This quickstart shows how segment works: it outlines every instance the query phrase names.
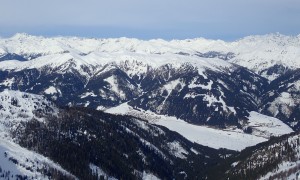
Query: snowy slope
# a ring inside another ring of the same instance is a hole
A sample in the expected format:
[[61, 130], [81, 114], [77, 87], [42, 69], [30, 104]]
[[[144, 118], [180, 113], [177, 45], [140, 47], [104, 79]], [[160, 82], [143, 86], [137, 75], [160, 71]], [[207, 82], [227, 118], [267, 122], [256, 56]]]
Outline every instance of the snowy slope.
[[48, 114], [52, 114], [54, 115], [58, 113], [58, 108], [51, 102], [47, 100], [43, 96], [25, 93], [18, 91], [6, 90], [0, 93], [0, 127], [1, 131], [0, 133], [0, 137], [6, 136], [10, 129], [16, 129], [20, 123], [20, 122], [25, 121], [32, 120], [30, 119], [35, 118], [38, 120], [43, 121], [43, 119], [38, 117], [39, 115]]
[[[119, 106], [106, 110], [106, 112], [114, 114], [126, 114], [141, 118], [147, 120], [151, 123], [159, 125], [164, 126], [171, 130], [179, 133], [186, 138], [193, 142], [210, 147], [218, 149], [219, 148], [225, 148], [239, 151], [249, 146], [252, 146], [264, 141], [267, 141], [269, 137], [263, 137], [259, 134], [247, 134], [237, 129], [226, 129], [224, 130], [190, 124], [182, 120], [172, 117], [162, 115], [158, 115], [152, 112], [148, 111], [138, 110], [133, 108], [126, 103]], [[281, 133], [287, 133], [291, 132], [290, 128], [287, 128], [285, 124], [285, 129], [280, 127]], [[271, 132], [272, 128], [264, 130], [266, 131], [270, 130]], [[279, 124], [281, 122], [275, 121]], [[260, 127], [263, 128], [263, 126]]]
[[5, 139], [1, 138], [0, 143], [0, 169], [2, 170], [0, 173], [0, 177], [6, 179], [10, 178], [17, 179], [17, 176], [22, 177], [27, 176], [28, 179], [51, 179], [55, 177], [46, 175], [46, 173], [53, 173], [53, 170], [59, 171], [62, 174], [72, 179], [76, 179], [76, 177], [64, 170], [61, 166], [57, 164], [45, 157], [32, 151], [27, 150], [12, 142]]
[[4, 90], [6, 91], [0, 92], [0, 160], [0, 167], [2, 170], [1, 174], [8, 174], [12, 177], [16, 178], [17, 174], [21, 177], [25, 177], [37, 179], [51, 179], [51, 176], [45, 175], [46, 173], [50, 173], [53, 175], [54, 171], [58, 171], [62, 174], [74, 179], [75, 177], [63, 169], [58, 165], [47, 158], [34, 152], [33, 152], [21, 147], [17, 144], [13, 142], [13, 136], [11, 135], [11, 131], [22, 127], [20, 126], [21, 122], [25, 122], [30, 120], [34, 118], [40, 121], [44, 120], [39, 116], [49, 114], [56, 115], [58, 112], [58, 108], [51, 102], [47, 100], [43, 96], [26, 93], [18, 91]]
[[262, 105], [259, 110], [264, 114], [270, 115], [279, 119], [290, 126], [295, 130], [298, 130], [300, 126], [299, 122], [300, 118], [300, 69], [291, 71], [283, 75], [277, 79], [271, 82], [269, 88], [266, 89], [266, 91], [262, 97]]
[[279, 164], [278, 165], [278, 169], [272, 170], [274, 171], [269, 172], [265, 175], [261, 177], [260, 176], [260, 180], [264, 180], [276, 177], [281, 178], [283, 178], [287, 180], [292, 180], [299, 179], [300, 177], [298, 172], [300, 168], [300, 161], [293, 162], [289, 161], [286, 161]]
[[249, 120], [247, 125], [248, 129], [250, 127], [252, 131], [252, 134], [259, 136], [270, 138], [268, 137], [272, 136], [279, 136], [293, 132], [293, 131], [289, 126], [285, 124], [281, 121], [279, 119], [264, 115], [261, 114], [253, 111], [251, 111], [249, 116], [248, 118]]
[[241, 154], [232, 159], [227, 166], [226, 172], [220, 172], [220, 177], [224, 177], [221, 179], [288, 179], [290, 180], [299, 178], [300, 163], [299, 159], [300, 155], [299, 147], [300, 143], [299, 139], [300, 137], [299, 132], [280, 137], [274, 138], [270, 141], [261, 144], [255, 147], [250, 148], [242, 151]]
[[58, 113], [58, 108], [51, 102], [47, 100], [44, 96], [27, 93], [22, 92], [18, 91], [8, 90], [6, 89], [0, 93], [0, 137], [9, 137], [10, 130], [14, 130], [18, 127], [21, 122], [25, 122], [30, 120], [34, 118], [40, 121], [43, 121], [43, 118], [40, 118], [40, 115], [52, 114], [55, 115]]

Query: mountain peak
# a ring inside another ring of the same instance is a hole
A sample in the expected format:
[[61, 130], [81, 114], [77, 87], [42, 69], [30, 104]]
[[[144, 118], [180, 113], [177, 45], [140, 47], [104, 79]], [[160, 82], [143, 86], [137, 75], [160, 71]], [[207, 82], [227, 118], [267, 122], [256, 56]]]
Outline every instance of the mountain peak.
[[31, 37], [35, 37], [26, 33], [17, 33], [10, 38], [15, 39], [20, 39], [18, 40], [25, 39]]

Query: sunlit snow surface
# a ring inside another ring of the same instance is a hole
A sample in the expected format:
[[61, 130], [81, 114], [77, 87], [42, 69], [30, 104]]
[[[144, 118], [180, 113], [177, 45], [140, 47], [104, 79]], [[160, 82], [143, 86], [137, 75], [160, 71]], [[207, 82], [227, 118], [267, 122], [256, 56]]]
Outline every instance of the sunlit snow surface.
[[269, 136], [267, 136], [268, 134], [277, 135], [286, 134], [292, 132], [292, 131], [288, 126], [283, 124], [280, 120], [266, 116], [260, 114], [255, 112], [251, 112], [250, 121], [249, 125], [254, 126], [259, 130], [264, 132], [264, 134], [258, 132], [253, 134], [247, 134], [238, 129], [228, 129], [224, 130], [211, 128], [212, 127], [201, 126], [190, 124], [182, 120], [173, 117], [162, 115], [158, 115], [154, 113], [149, 111], [137, 110], [134, 109], [126, 103], [119, 106], [106, 110], [106, 112], [114, 114], [127, 114], [142, 118], [149, 121], [151, 123], [167, 127], [169, 129], [177, 132], [189, 140], [205, 146], [211, 147], [216, 149], [223, 148], [239, 151], [247, 147], [255, 145], [261, 142], [267, 141]]

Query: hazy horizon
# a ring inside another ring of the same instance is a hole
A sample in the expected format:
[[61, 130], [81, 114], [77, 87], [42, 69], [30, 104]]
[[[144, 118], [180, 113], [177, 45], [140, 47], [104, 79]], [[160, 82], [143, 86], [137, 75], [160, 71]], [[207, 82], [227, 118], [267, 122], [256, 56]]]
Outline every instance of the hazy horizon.
[[124, 36], [116, 37], [106, 37], [96, 36], [72, 35], [48, 35], [36, 34], [32, 34], [24, 32], [17, 32], [17, 33], [7, 36], [2, 36], [0, 33], [0, 38], [6, 39], [7, 38], [11, 38], [18, 34], [26, 34], [32, 36], [48, 38], [66, 37], [66, 38], [70, 37], [70, 38], [74, 37], [83, 38], [87, 38], [106, 39], [111, 39], [126, 38], [131, 39], [146, 40], [144, 41], [151, 40], [159, 40], [159, 39], [167, 41], [176, 40], [181, 40], [196, 39], [203, 38], [209, 40], [219, 40], [227, 42], [230, 42], [237, 41], [244, 38], [251, 36], [261, 36], [270, 35], [275, 34], [273, 35], [279, 34], [284, 36], [295, 37], [300, 36], [300, 33], [295, 35], [288, 35], [277, 32], [273, 32], [265, 34], [256, 34], [248, 35], [234, 39], [229, 39], [213, 38], [201, 37], [183, 38], [174, 38], [170, 39], [164, 38], [144, 38], [128, 37]]
[[249, 1], [231, 0], [226, 1], [220, 0], [202, 1], [204, 0], [190, 0], [184, 1], [174, 0], [154, 1], [136, 0], [125, 0], [121, 1], [113, 0], [109, 1], [93, 0], [82, 1], [76, 0], [67, 0], [61, 1], [57, 0], [47, 1], [29, 0], [25, 1], [11, 0], [6, 0], [1, 4], [0, 11], [0, 35], [3, 37], [8, 37], [18, 32], [24, 32], [32, 35], [53, 36], [71, 36], [105, 38], [114, 38], [123, 37], [143, 39], [189, 39], [201, 37], [212, 39], [220, 39], [229, 41], [236, 40], [249, 35], [261, 35], [278, 32], [287, 35], [298, 35], [300, 32], [300, 1], [296, 0], [288, 0], [284, 1], [280, 0], [253, 0]]

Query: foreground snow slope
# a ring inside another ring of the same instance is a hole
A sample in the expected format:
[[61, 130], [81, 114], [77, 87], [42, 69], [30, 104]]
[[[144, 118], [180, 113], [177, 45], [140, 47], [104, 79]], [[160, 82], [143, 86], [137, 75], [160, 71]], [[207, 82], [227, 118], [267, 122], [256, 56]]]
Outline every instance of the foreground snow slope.
[[76, 179], [73, 175], [66, 171], [59, 165], [45, 157], [32, 151], [27, 150], [12, 142], [2, 138], [0, 140], [0, 167], [2, 171], [0, 173], [0, 178], [2, 174], [5, 177], [8, 173], [9, 175], [7, 178], [17, 179], [17, 176], [23, 177], [27, 176], [27, 178], [32, 179], [50, 179], [52, 178], [46, 175], [45, 176], [45, 172], [51, 172], [50, 168], [58, 171], [63, 174], [67, 175], [68, 177]]
[[158, 115], [152, 112], [148, 111], [134, 109], [126, 103], [119, 106], [106, 110], [106, 112], [114, 114], [126, 114], [135, 116], [144, 119], [148, 120], [152, 123], [167, 127], [169, 129], [177, 132], [189, 140], [196, 143], [217, 149], [220, 148], [225, 148], [239, 151], [247, 147], [255, 145], [261, 142], [267, 141], [270, 135], [281, 135], [293, 132], [290, 128], [279, 120], [275, 118], [268, 117], [255, 112], [250, 112], [249, 122], [249, 126], [256, 130], [254, 134], [249, 134], [245, 133], [240, 130], [236, 129], [226, 129], [224, 130], [201, 126], [191, 124], [179, 119], [172, 117], [162, 115]]
[[0, 92], [0, 103], [1, 101], [0, 117], [6, 117], [11, 119], [22, 120], [26, 120], [30, 119], [34, 117], [37, 118], [36, 113], [51, 113], [55, 114], [58, 112], [58, 108], [50, 101], [46, 100], [44, 96], [21, 92], [19, 91], [7, 90], [7, 89], [2, 92]]
[[45, 174], [49, 173], [53, 173], [54, 171], [58, 171], [63, 174], [71, 178], [76, 178], [66, 171], [62, 169], [59, 165], [53, 162], [47, 158], [34, 152], [28, 150], [24, 148], [13, 142], [13, 138], [10, 131], [20, 128], [20, 123], [28, 121], [34, 118], [42, 122], [44, 118], [40, 118], [39, 115], [48, 114], [56, 115], [58, 112], [58, 108], [54, 104], [47, 100], [42, 96], [16, 91], [6, 90], [0, 93], [0, 167], [2, 170], [0, 174], [5, 176], [9, 174], [9, 178], [10, 177], [17, 179], [17, 176], [23, 177], [27, 176], [28, 178], [39, 179], [51, 179], [51, 177]]
[[241, 154], [232, 159], [232, 160], [228, 165], [228, 169], [225, 173], [221, 171], [220, 176], [224, 177], [224, 179], [291, 179], [299, 179], [300, 161], [299, 162], [300, 154], [300, 144], [299, 137], [300, 139], [299, 131], [285, 136], [273, 138], [269, 141], [242, 151]]
[[43, 122], [43, 118], [40, 118], [39, 115], [50, 114], [54, 115], [58, 113], [58, 108], [54, 104], [43, 97], [44, 96], [20, 92], [20, 91], [5, 90], [2, 92], [0, 92], [0, 138], [4, 136], [8, 136], [9, 131], [18, 128], [20, 122], [28, 121], [34, 118]]

